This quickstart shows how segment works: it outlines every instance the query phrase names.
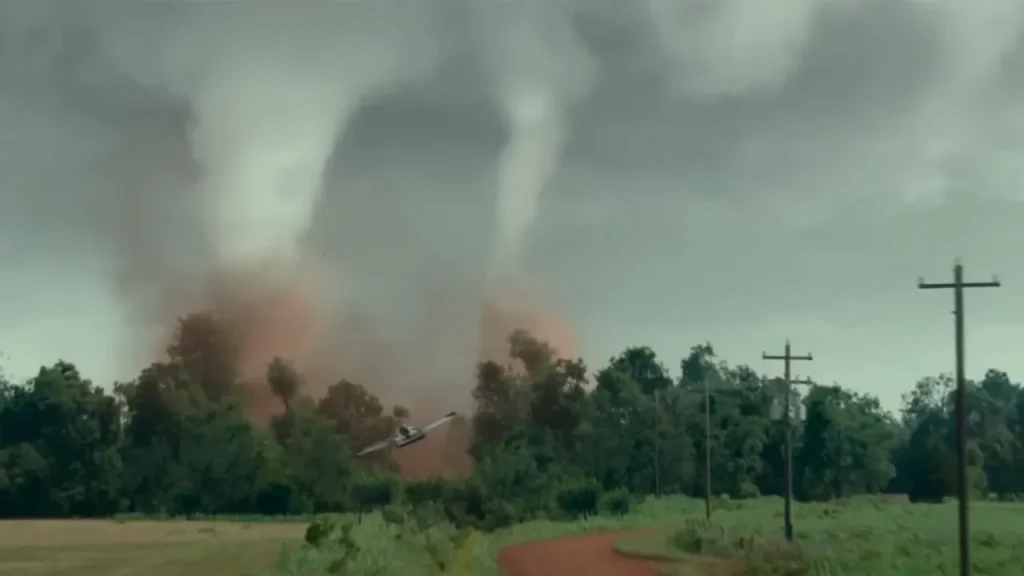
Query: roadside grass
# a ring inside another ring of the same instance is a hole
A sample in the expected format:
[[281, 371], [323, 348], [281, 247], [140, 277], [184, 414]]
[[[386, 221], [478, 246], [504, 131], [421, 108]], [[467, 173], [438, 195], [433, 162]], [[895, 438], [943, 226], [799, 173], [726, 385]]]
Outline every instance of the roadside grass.
[[660, 530], [653, 533], [632, 535], [619, 540], [614, 545], [615, 551], [621, 555], [634, 558], [670, 562], [679, 562], [687, 560], [691, 555], [685, 552], [675, 545], [673, 539], [674, 533], [669, 530]]
[[[667, 573], [674, 575], [723, 574], [724, 564], [707, 560], [718, 559], [747, 576], [851, 576], [865, 574], [876, 576], [928, 576], [954, 574], [957, 566], [956, 505], [912, 505], [904, 500], [866, 497], [820, 504], [796, 504], [794, 523], [798, 541], [792, 545], [783, 540], [781, 528], [781, 502], [774, 498], [730, 503], [725, 509], [717, 509], [710, 524], [701, 517], [680, 520], [671, 532], [625, 538], [616, 545], [616, 550], [627, 556], [675, 558], [677, 562]], [[976, 574], [988, 576], [1020, 576], [1024, 558], [1024, 504], [978, 502], [973, 506], [972, 563]]]

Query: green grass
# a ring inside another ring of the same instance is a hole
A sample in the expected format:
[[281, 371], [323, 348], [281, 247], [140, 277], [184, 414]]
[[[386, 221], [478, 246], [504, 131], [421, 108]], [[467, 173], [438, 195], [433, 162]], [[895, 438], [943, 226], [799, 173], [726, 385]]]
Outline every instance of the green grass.
[[[661, 557], [683, 559], [679, 570], [686, 569], [688, 555], [709, 556], [733, 560], [738, 565], [746, 566], [749, 576], [784, 574], [790, 576], [832, 576], [870, 574], [874, 576], [927, 576], [955, 574], [957, 565], [956, 504], [930, 505], [911, 505], [904, 500], [867, 498], [820, 504], [796, 504], [794, 522], [798, 542], [790, 547], [781, 538], [782, 510], [781, 499], [769, 498], [745, 502], [731, 502], [726, 509], [716, 510], [711, 525], [701, 520], [678, 521], [679, 526], [672, 532], [625, 539], [616, 545], [620, 553], [642, 557]], [[975, 574], [989, 576], [1019, 576], [1024, 561], [1024, 505], [978, 501], [972, 508], [972, 560]]]
[[[782, 501], [777, 498], [716, 502], [712, 524], [704, 522], [701, 501], [678, 498], [648, 499], [626, 517], [597, 517], [578, 522], [532, 521], [489, 534], [471, 533], [453, 541], [454, 529], [443, 524], [415, 532], [385, 522], [379, 514], [367, 515], [352, 533], [359, 555], [347, 574], [385, 576], [498, 576], [497, 552], [505, 546], [596, 531], [653, 529], [649, 534], [624, 538], [615, 545], [621, 554], [679, 562], [666, 573], [675, 576], [717, 576], [740, 573], [725, 568], [746, 566], [745, 576], [939, 576], [957, 573], [956, 504], [912, 505], [901, 499], [863, 498], [823, 504], [796, 504], [794, 521], [799, 543], [793, 548], [781, 541]], [[262, 574], [316, 576], [324, 573], [337, 558], [337, 550], [317, 551], [301, 542], [308, 518], [214, 518], [189, 521], [155, 521], [132, 517], [101, 521], [0, 521], [0, 576], [180, 575], [239, 576]], [[1024, 504], [977, 502], [972, 507], [974, 573], [978, 576], [1020, 576], [1024, 559]], [[443, 572], [436, 567], [439, 556], [445, 558], [446, 568]]]

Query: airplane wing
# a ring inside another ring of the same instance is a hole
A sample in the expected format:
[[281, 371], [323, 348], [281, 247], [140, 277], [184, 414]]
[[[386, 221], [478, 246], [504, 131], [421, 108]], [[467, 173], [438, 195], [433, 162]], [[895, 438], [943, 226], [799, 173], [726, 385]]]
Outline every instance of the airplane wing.
[[378, 451], [386, 447], [390, 444], [391, 439], [379, 441], [367, 447], [356, 455], [361, 456]]
[[424, 433], [445, 423], [451, 420], [456, 417], [456, 412], [450, 412], [440, 419], [432, 423], [422, 427], [421, 429]]

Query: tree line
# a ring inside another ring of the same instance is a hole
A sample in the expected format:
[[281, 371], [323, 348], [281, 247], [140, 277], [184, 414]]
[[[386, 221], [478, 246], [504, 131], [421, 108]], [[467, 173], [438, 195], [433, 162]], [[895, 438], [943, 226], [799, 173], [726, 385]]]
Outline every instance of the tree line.
[[[134, 380], [105, 389], [86, 379], [68, 361], [46, 366], [27, 382], [0, 381], [0, 517], [92, 517], [131, 513], [150, 515], [306, 514], [333, 511], [360, 512], [401, 502], [409, 504], [435, 503], [452, 520], [488, 528], [539, 516], [587, 514], [602, 506], [622, 511], [633, 498], [662, 494], [702, 495], [709, 476], [713, 495], [738, 499], [783, 493], [784, 422], [776, 416], [784, 388], [778, 379], [765, 380], [749, 367], [719, 360], [710, 344], [694, 345], [680, 362], [681, 377], [674, 377], [649, 347], [630, 347], [592, 373], [581, 360], [560, 360], [550, 346], [519, 330], [509, 336], [511, 366], [488, 361], [478, 364], [470, 423], [473, 470], [468, 479], [401, 481], [388, 451], [358, 459], [356, 451], [389, 433], [409, 415], [402, 407], [389, 408], [360, 384], [340, 379], [318, 400], [304, 393], [302, 375], [282, 359], [271, 362], [261, 385], [269, 388], [282, 406], [267, 426], [256, 424], [247, 415], [248, 390], [255, 384], [241, 380], [228, 335], [214, 317], [196, 314], [183, 320], [165, 358], [145, 368]], [[953, 380], [946, 374], [920, 379], [905, 395], [898, 415], [885, 411], [875, 397], [834, 385], [817, 385], [805, 390], [802, 417], [793, 421], [794, 487], [798, 499], [819, 500], [882, 492], [907, 494], [913, 501], [938, 501], [955, 491]], [[968, 386], [969, 465], [973, 491], [979, 496], [1010, 499], [1024, 493], [1024, 389], [1004, 372], [992, 370]], [[705, 383], [709, 386], [709, 440], [705, 428]], [[710, 440], [710, 475], [706, 474], [704, 450]]]

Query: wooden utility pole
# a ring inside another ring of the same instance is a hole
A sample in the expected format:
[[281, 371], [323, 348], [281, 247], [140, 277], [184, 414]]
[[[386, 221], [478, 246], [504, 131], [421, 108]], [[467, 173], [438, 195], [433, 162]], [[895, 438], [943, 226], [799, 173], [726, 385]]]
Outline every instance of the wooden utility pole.
[[793, 381], [791, 377], [791, 361], [813, 361], [811, 353], [804, 355], [792, 355], [790, 343], [787, 339], [785, 344], [784, 353], [780, 355], [770, 355], [766, 353], [761, 354], [764, 360], [782, 360], [784, 364], [784, 402], [785, 448], [784, 479], [785, 487], [784, 510], [784, 531], [787, 541], [793, 541], [792, 506], [793, 484], [792, 461], [792, 442], [791, 407], [791, 385], [795, 383], [810, 383], [806, 381]]
[[660, 394], [660, 389], [654, 391], [655, 417], [654, 443], [655, 453], [655, 492], [656, 498], [661, 498], [661, 486], [660, 477], [661, 471], [660, 448]]
[[969, 532], [969, 495], [967, 487], [966, 438], [966, 409], [964, 313], [963, 289], [968, 288], [991, 288], [1000, 287], [1001, 283], [995, 278], [987, 282], [964, 282], [963, 265], [959, 261], [953, 266], [953, 283], [926, 283], [919, 278], [918, 289], [952, 289], [954, 293], [956, 385], [956, 434], [958, 513], [958, 532], [960, 563], [960, 576], [969, 576], [971, 572]]
[[706, 520], [710, 522], [711, 516], [711, 431], [710, 408], [710, 387], [709, 378], [705, 375], [704, 382], [705, 422], [705, 490], [704, 498], [705, 500], [705, 512]]
[[[703, 492], [705, 512], [706, 519], [710, 522], [712, 510], [711, 506], [712, 484], [711, 457], [711, 429], [710, 406], [711, 377], [706, 374], [702, 380], [703, 385], [704, 407], [704, 428], [705, 433], [704, 456], [705, 462]], [[685, 389], [689, 392], [699, 392], [694, 388], [689, 388]], [[719, 383], [719, 376], [715, 375], [716, 385]]]

